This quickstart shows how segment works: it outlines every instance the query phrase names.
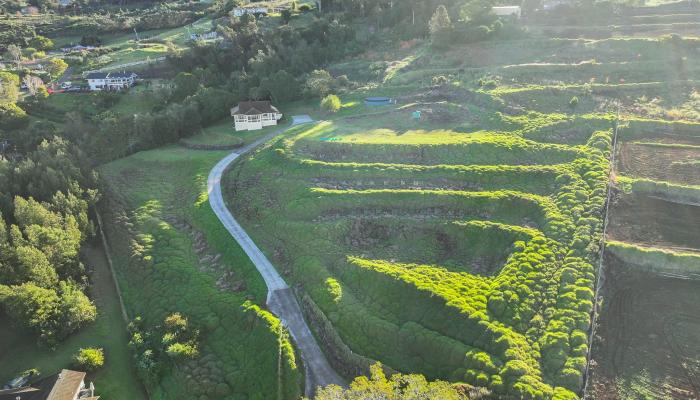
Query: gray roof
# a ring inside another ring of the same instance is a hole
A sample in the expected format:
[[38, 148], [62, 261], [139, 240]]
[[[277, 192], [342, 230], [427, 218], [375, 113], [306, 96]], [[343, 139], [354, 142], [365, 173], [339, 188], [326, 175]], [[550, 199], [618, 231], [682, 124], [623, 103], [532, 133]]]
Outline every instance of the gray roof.
[[238, 106], [231, 109], [231, 115], [253, 115], [269, 113], [279, 113], [279, 110], [275, 107], [271, 105], [270, 101], [243, 101], [238, 104]]
[[123, 78], [138, 77], [134, 72], [128, 72], [124, 71], [122, 72], [112, 72], [108, 73], [100, 72], [92, 72], [87, 75], [87, 79], [118, 79]]
[[77, 394], [86, 374], [81, 372], [64, 369], [58, 374], [52, 375], [37, 382], [31, 385], [16, 389], [4, 390], [0, 390], [0, 400], [73, 400]]

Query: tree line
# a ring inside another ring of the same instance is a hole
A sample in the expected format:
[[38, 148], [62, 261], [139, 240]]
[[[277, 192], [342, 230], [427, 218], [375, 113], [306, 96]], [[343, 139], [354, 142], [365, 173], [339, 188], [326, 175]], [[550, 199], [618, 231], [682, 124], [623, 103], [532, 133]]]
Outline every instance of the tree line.
[[19, 162], [0, 159], [0, 187], [4, 188], [0, 196], [0, 305], [13, 324], [38, 335], [42, 343], [54, 345], [85, 324], [96, 319], [96, 308], [84, 292], [88, 286], [86, 270], [79, 257], [81, 245], [93, 234], [94, 228], [88, 217], [88, 207], [97, 200], [96, 180], [83, 155], [75, 145], [58, 136], [44, 141]]

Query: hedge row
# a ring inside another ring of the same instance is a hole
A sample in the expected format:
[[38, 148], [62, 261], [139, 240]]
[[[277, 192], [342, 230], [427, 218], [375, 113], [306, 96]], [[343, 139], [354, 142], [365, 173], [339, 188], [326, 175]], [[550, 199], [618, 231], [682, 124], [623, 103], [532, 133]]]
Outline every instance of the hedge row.
[[700, 255], [693, 253], [676, 252], [671, 250], [640, 246], [628, 243], [608, 240], [606, 243], [606, 250], [626, 263], [638, 266], [650, 272], [696, 279], [700, 279]]
[[618, 175], [616, 184], [626, 193], [638, 193], [649, 194], [660, 197], [670, 201], [686, 202], [691, 203], [700, 203], [700, 186], [694, 185], [684, 185], [646, 179], [631, 178]]

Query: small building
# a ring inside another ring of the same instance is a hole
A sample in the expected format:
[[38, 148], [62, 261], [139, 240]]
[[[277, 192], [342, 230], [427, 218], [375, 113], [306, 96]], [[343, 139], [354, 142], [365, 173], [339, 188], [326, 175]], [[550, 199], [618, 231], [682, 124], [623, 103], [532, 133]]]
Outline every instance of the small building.
[[136, 73], [123, 71], [124, 72], [112, 72], [108, 73], [100, 72], [93, 72], [88, 74], [87, 77], [88, 84], [91, 91], [108, 90], [117, 90], [129, 88], [135, 84], [138, 76]]
[[34, 6], [25, 6], [20, 9], [21, 14], [24, 15], [38, 15], [39, 13], [39, 8], [38, 8]]
[[194, 41], [199, 40], [214, 40], [218, 38], [219, 37], [218, 32], [214, 31], [210, 31], [212, 32], [200, 33], [202, 34], [192, 33], [190, 35], [190, 39]]
[[86, 385], [85, 380], [86, 373], [64, 369], [59, 373], [42, 379], [32, 384], [26, 385], [19, 387], [0, 390], [0, 400], [97, 400], [100, 398], [94, 394], [95, 389], [93, 384]]
[[494, 14], [500, 17], [514, 17], [518, 20], [521, 16], [521, 6], [493, 6], [492, 10]]
[[570, 4], [569, 0], [544, 0], [542, 4], [542, 10], [547, 11], [552, 11], [557, 9], [560, 7]]
[[84, 51], [91, 51], [95, 49], [95, 47], [93, 46], [87, 46], [79, 45], [80, 44], [77, 45], [61, 48], [61, 51], [65, 53], [77, 52]]
[[246, 14], [253, 15], [264, 15], [268, 14], [268, 8], [264, 7], [237, 7], [233, 9], [233, 15], [236, 17], [240, 17]]
[[248, 101], [241, 102], [235, 107], [231, 109], [231, 114], [234, 118], [234, 127], [236, 131], [247, 130], [253, 130], [262, 129], [263, 127], [277, 125], [277, 121], [282, 118], [282, 115], [276, 107], [272, 106], [269, 101]]

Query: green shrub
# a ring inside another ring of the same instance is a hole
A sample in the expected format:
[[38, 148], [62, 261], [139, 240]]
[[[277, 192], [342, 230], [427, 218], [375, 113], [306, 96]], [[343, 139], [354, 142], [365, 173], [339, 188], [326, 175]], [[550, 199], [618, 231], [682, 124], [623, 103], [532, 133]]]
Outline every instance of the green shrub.
[[74, 355], [73, 360], [76, 367], [87, 372], [96, 371], [94, 370], [98, 369], [103, 366], [105, 361], [104, 352], [102, 348], [81, 348], [78, 353]]
[[338, 96], [330, 94], [332, 95], [328, 95], [322, 99], [320, 105], [322, 110], [331, 113], [335, 113], [340, 110], [341, 106], [341, 101]]
[[446, 84], [450, 81], [449, 80], [446, 76], [442, 75], [438, 75], [440, 76], [434, 76], [431, 81], [431, 84], [434, 86], [441, 86]]
[[177, 359], [190, 358], [196, 358], [199, 354], [196, 344], [190, 342], [188, 343], [183, 343], [178, 342], [171, 344], [167, 347], [166, 352], [171, 358]]
[[573, 109], [574, 108], [579, 104], [579, 99], [577, 96], [573, 96], [570, 100], [569, 102], [569, 106]]

